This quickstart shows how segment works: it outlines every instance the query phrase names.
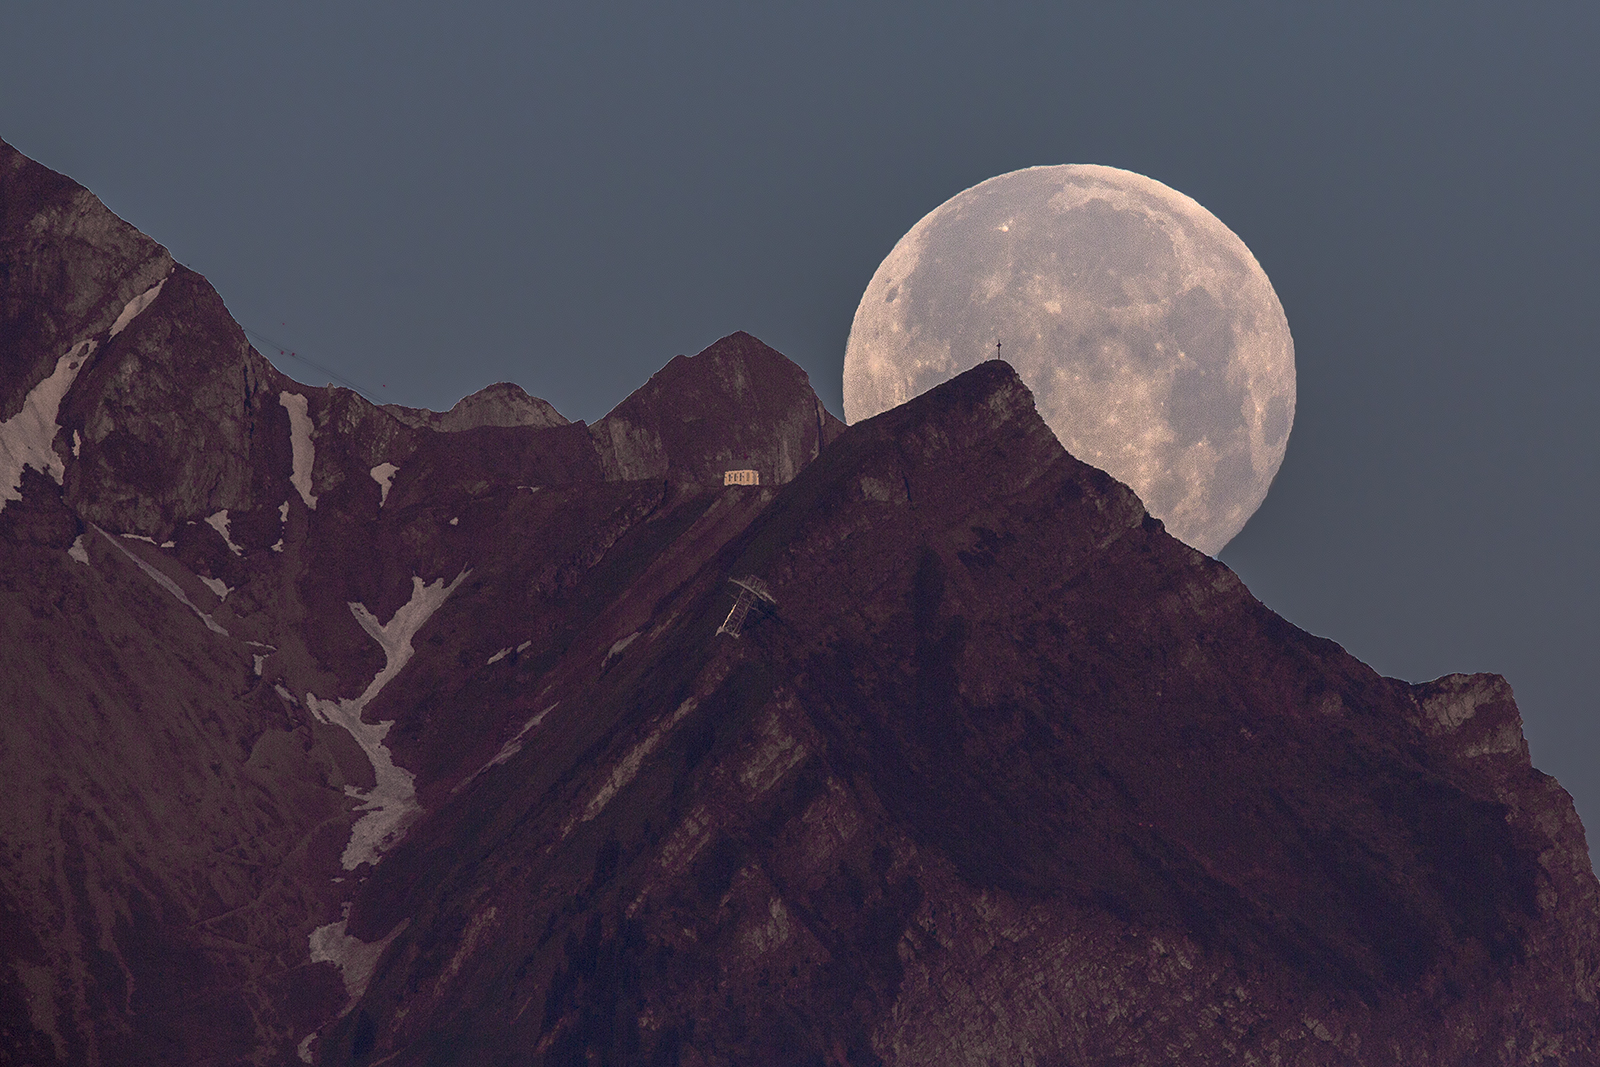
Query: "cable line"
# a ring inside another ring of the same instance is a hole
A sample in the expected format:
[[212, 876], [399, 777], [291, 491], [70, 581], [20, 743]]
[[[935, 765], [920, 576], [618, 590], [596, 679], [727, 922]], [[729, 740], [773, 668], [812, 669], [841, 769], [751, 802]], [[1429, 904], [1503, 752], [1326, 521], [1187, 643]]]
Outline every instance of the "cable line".
[[328, 375], [331, 380], [352, 390], [371, 402], [380, 405], [386, 402], [370, 391], [325, 365], [301, 355], [284, 344], [241, 323], [241, 328], [247, 336], [261, 342], [278, 351], [280, 355], [294, 360]]

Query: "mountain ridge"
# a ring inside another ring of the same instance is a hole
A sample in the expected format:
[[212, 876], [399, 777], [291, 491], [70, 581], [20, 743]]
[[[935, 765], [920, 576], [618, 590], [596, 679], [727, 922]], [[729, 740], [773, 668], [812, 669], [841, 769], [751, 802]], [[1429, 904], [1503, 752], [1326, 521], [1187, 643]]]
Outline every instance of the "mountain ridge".
[[[994, 360], [878, 418], [846, 428], [824, 410], [801, 370], [746, 333], [676, 359], [594, 425], [570, 422], [517, 387], [492, 386], [443, 414], [382, 409], [349, 390], [295, 384], [253, 350], [211, 286], [78, 187], [0, 143], [0, 442], [17, 484], [0, 502], [0, 762], [14, 791], [0, 810], [0, 1051], [20, 1063], [1035, 1063], [1594, 1064], [1600, 899], [1571, 797], [1531, 766], [1510, 686], [1495, 676], [1448, 676], [1420, 686], [1386, 678], [1261, 606], [1226, 567], [1171, 539], [1127, 487], [1063, 452], [1010, 367]], [[736, 637], [718, 632], [746, 575], [772, 591]], [[762, 484], [723, 486], [722, 471], [749, 467]]]

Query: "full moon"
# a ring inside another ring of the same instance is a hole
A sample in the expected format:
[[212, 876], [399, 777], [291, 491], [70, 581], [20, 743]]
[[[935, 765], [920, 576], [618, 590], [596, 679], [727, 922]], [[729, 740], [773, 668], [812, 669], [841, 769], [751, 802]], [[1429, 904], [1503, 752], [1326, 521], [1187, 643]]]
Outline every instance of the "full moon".
[[1284, 311], [1263, 269], [1241, 240], [1198, 202], [1148, 177], [1102, 165], [1032, 167], [992, 178], [955, 196], [921, 219], [895, 246], [873, 276], [854, 316], [843, 368], [846, 421], [855, 422], [888, 410], [997, 354], [1011, 364], [1033, 392], [1039, 412], [1069, 453], [1127, 483], [1172, 534], [1213, 556], [1240, 530], [1262, 501], [1283, 459], [1297, 400], [1293, 346]]

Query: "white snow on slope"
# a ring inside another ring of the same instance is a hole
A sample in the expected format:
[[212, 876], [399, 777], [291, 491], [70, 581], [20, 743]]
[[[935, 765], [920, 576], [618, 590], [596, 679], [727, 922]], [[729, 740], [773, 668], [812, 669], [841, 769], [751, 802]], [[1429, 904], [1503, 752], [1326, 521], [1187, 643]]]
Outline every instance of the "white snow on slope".
[[151, 536], [132, 533], [123, 533], [118, 535], [126, 539], [142, 541], [156, 547], [164, 549], [170, 549], [175, 547], [175, 541], [170, 540], [162, 543], [157, 543]]
[[211, 526], [221, 535], [230, 551], [237, 556], [242, 555], [242, 547], [231, 541], [230, 530], [230, 521], [227, 508], [205, 519], [206, 523]]
[[312, 492], [312, 472], [314, 464], [315, 451], [312, 439], [314, 431], [308, 408], [306, 396], [285, 391], [280, 393], [280, 402], [288, 414], [290, 420], [292, 459], [291, 482], [309, 509], [316, 509], [317, 498]]
[[[289, 509], [290, 506], [287, 500], [279, 507], [280, 523], [280, 527], [287, 523]], [[278, 541], [271, 546], [271, 551], [281, 553], [284, 551], [285, 543], [280, 531], [280, 537]]]
[[612, 645], [603, 661], [602, 670], [609, 666], [610, 662], [628, 648], [640, 636], [640, 631], [634, 631], [616, 642]]
[[307, 705], [321, 721], [341, 726], [355, 739], [369, 759], [377, 782], [370, 791], [347, 786], [346, 793], [363, 801], [364, 815], [352, 826], [351, 836], [341, 860], [345, 870], [353, 870], [363, 862], [376, 861], [380, 853], [396, 842], [417, 805], [412, 773], [394, 764], [390, 752], [382, 743], [394, 722], [363, 723], [362, 711], [397, 674], [413, 656], [412, 637], [471, 571], [463, 570], [448, 586], [442, 578], [426, 585], [420, 577], [413, 577], [413, 594], [386, 625], [379, 622], [364, 605], [352, 602], [347, 606], [365, 631], [378, 643], [386, 655], [386, 663], [361, 695], [352, 699], [325, 700], [307, 692]]
[[109, 336], [114, 337], [124, 330], [134, 319], [151, 305], [159, 294], [167, 279], [164, 278], [157, 284], [129, 301], [123, 308], [110, 330]]
[[484, 768], [502, 764], [509, 760], [521, 750], [524, 738], [531, 730], [537, 728], [548, 714], [556, 705], [552, 704], [528, 720], [514, 737], [505, 743], [500, 751]]
[[58, 430], [57, 421], [60, 404], [83, 366], [96, 347], [96, 341], [81, 341], [59, 359], [52, 374], [35, 386], [28, 394], [20, 411], [0, 424], [0, 511], [8, 501], [21, 501], [20, 488], [24, 466], [30, 466], [49, 475], [60, 484], [64, 477], [64, 464], [51, 446]]
[[181, 587], [169, 577], [128, 550], [113, 537], [98, 526], [93, 527], [104, 539], [135, 564], [150, 578], [198, 616], [210, 631], [229, 637], [228, 631], [221, 626], [208, 614], [200, 610], [188, 597]]
[[[57, 418], [61, 402], [97, 345], [97, 340], [83, 340], [58, 359], [54, 372], [30, 391], [20, 411], [0, 425], [0, 511], [8, 501], [21, 500], [20, 488], [23, 468], [29, 466], [49, 475], [60, 485], [64, 478], [64, 464], [51, 446], [58, 431]], [[164, 280], [128, 302], [115, 320], [108, 336], [115, 337], [154, 301], [164, 284]], [[78, 456], [81, 440], [74, 431], [73, 456]]]
[[70, 557], [85, 565], [89, 565], [90, 561], [84, 541], [84, 535], [80, 534], [69, 548], [68, 553]]
[[540, 725], [545, 718], [558, 704], [551, 704], [528, 720], [514, 737], [504, 743], [498, 754], [455, 786], [452, 790], [452, 795], [460, 792], [492, 767], [503, 764], [521, 751], [525, 736]]
[[492, 665], [508, 656], [512, 651], [512, 647], [507, 647], [501, 649], [494, 654], [486, 661], [486, 665]]
[[200, 581], [204, 584], [221, 600], [225, 600], [228, 595], [233, 591], [223, 580], [215, 578], [201, 576]]
[[367, 989], [380, 957], [391, 941], [405, 929], [410, 920], [404, 920], [387, 935], [376, 942], [369, 943], [346, 933], [349, 904], [344, 905], [345, 919], [314, 929], [308, 937], [311, 963], [331, 962], [340, 968], [350, 1005], [359, 999]]
[[384, 505], [392, 485], [392, 481], [399, 468], [394, 464], [386, 462], [372, 468], [370, 474], [380, 487], [380, 508]]

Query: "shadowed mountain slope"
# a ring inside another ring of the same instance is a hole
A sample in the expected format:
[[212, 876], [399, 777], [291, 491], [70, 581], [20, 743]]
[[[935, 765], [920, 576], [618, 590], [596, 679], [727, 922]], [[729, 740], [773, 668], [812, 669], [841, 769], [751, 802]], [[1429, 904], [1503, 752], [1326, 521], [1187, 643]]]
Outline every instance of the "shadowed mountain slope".
[[[1600, 897], [1570, 797], [1530, 765], [1510, 687], [1494, 676], [1452, 676], [1418, 687], [1387, 678], [1273, 615], [1225, 567], [1170, 538], [1126, 487], [1063, 452], [1009, 366], [990, 362], [895, 410], [845, 430], [818, 402], [802, 371], [746, 333], [673, 361], [592, 428], [509, 385], [491, 386], [445, 414], [376, 407], [350, 391], [297, 385], [253, 351], [211, 287], [76, 186], [0, 144], [0, 776], [0, 1061], [21, 1063], [522, 1064], [1595, 1064]], [[718, 632], [747, 576], [769, 589], [736, 636]], [[749, 468], [762, 484], [723, 487], [723, 471]]]
[[[331, 1037], [339, 1063], [505, 1062], [503, 1049], [536, 1049], [535, 1062], [880, 1063], [1146, 1062], [1229, 1063], [1290, 1048], [1304, 1063], [1471, 1063], [1585, 1061], [1592, 1044], [1596, 897], [1580, 828], [1560, 787], [1529, 767], [1514, 705], [1499, 679], [1454, 677], [1419, 688], [1379, 677], [1331, 643], [1298, 632], [1255, 601], [1225, 567], [1170, 538], [1124, 486], [1063, 453], [1010, 368], [996, 361], [845, 434], [700, 571], [648, 608], [626, 649], [579, 672], [505, 673], [510, 691], [538, 689], [536, 725], [517, 752], [421, 826], [357, 893], [350, 929], [371, 940], [398, 932], [364, 1000]], [[778, 601], [736, 640], [715, 631], [732, 598], [726, 575], [761, 575]]]

